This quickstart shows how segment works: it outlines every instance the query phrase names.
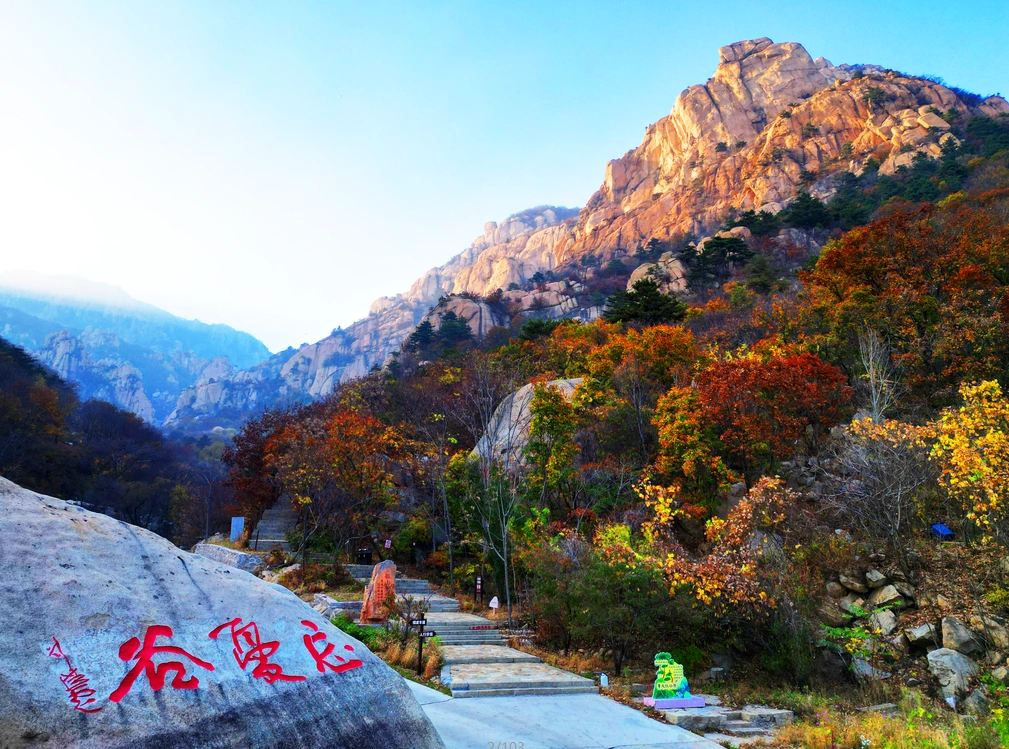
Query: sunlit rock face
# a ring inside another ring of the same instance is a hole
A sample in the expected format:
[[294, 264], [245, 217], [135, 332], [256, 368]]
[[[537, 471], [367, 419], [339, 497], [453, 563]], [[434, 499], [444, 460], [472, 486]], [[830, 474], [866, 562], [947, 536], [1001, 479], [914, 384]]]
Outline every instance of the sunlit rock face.
[[0, 478], [0, 613], [0, 747], [57, 746], [83, 749], [185, 747], [329, 747], [347, 749], [402, 747], [439, 748], [443, 745], [402, 678], [358, 642], [350, 638], [289, 591], [234, 568], [182, 550], [146, 530], [26, 490]]
[[[279, 354], [261, 365], [184, 391], [168, 424], [260, 409], [265, 405], [324, 396], [338, 383], [358, 377], [383, 364], [443, 296], [466, 294], [484, 297], [499, 289], [516, 310], [542, 317], [592, 319], [599, 314], [577, 284], [566, 278], [528, 289], [535, 273], [571, 268], [589, 254], [598, 259], [625, 258], [651, 239], [673, 239], [689, 233], [701, 237], [712, 234], [732, 212], [750, 210], [781, 211], [802, 188], [823, 199], [832, 196], [837, 173], [861, 171], [869, 158], [878, 158], [884, 175], [910, 163], [917, 155], [940, 156], [945, 123], [934, 111], [993, 116], [1009, 111], [1009, 105], [997, 96], [972, 104], [941, 84], [866, 65], [834, 65], [822, 58], [814, 59], [801, 44], [760, 38], [722, 46], [714, 74], [706, 83], [689, 87], [678, 96], [670, 114], [647, 128], [641, 145], [605, 166], [603, 182], [580, 212], [547, 206], [531, 209], [499, 223], [489, 223], [472, 245], [442, 266], [427, 271], [405, 293], [375, 301], [367, 317], [317, 343]], [[666, 291], [681, 291], [686, 283], [683, 266], [673, 256], [663, 256], [656, 271]], [[471, 324], [482, 331], [488, 315]]]

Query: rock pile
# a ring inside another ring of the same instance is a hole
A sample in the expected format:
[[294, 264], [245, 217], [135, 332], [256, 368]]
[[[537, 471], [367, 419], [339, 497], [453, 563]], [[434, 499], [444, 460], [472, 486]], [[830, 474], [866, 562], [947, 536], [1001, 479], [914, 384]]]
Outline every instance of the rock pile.
[[[826, 585], [826, 598], [818, 613], [822, 622], [831, 627], [863, 626], [873, 634], [868, 646], [873, 649], [880, 641], [900, 656], [924, 659], [944, 698], [970, 712], [984, 712], [988, 704], [985, 687], [971, 689], [983, 666], [993, 667], [992, 676], [1001, 681], [1008, 679], [1009, 628], [1006, 621], [996, 617], [975, 615], [966, 619], [954, 616], [944, 616], [937, 623], [921, 622], [921, 614], [916, 612], [918, 593], [899, 571], [882, 572], [874, 567], [864, 572], [844, 571]], [[855, 658], [852, 667], [856, 674], [869, 678], [884, 678], [890, 676]]]

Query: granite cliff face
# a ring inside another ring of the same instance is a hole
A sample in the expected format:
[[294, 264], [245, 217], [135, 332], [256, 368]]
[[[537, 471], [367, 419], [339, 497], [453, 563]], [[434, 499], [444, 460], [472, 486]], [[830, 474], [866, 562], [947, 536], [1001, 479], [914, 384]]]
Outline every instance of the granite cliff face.
[[[405, 294], [377, 299], [367, 317], [315, 344], [279, 354], [261, 365], [186, 389], [167, 423], [181, 425], [254, 410], [273, 404], [322, 397], [340, 382], [360, 376], [386, 360], [443, 295], [489, 296], [502, 289], [501, 301], [537, 316], [593, 318], [600, 311], [571, 270], [586, 261], [631, 260], [631, 253], [651, 239], [673, 239], [689, 233], [702, 237], [715, 231], [732, 212], [753, 209], [778, 212], [803, 188], [824, 199], [832, 195], [837, 174], [861, 170], [869, 157], [881, 160], [884, 175], [910, 162], [919, 153], [938, 157], [948, 126], [933, 110], [992, 116], [1009, 111], [1001, 97], [969, 102], [944, 85], [867, 65], [835, 66], [823, 58], [813, 59], [799, 43], [776, 44], [765, 38], [728, 45], [719, 50], [720, 61], [711, 80], [681, 92], [668, 116], [647, 127], [642, 144], [606, 165], [603, 184], [580, 212], [543, 206], [486, 226], [483, 236], [445, 265], [426, 272]], [[666, 254], [657, 262], [667, 291], [678, 291], [685, 285], [684, 269], [677, 259]], [[529, 285], [535, 274], [556, 271], [557, 278]], [[485, 315], [470, 322], [477, 334], [484, 329]], [[651, 269], [637, 269], [635, 281]]]

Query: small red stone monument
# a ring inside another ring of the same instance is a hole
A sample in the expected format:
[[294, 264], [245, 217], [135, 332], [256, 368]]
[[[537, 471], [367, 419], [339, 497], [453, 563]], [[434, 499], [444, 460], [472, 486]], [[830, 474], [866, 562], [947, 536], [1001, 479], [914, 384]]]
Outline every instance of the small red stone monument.
[[385, 623], [389, 617], [389, 612], [383, 604], [390, 596], [395, 597], [395, 583], [396, 565], [389, 559], [374, 566], [370, 584], [366, 585], [360, 618], [360, 623]]

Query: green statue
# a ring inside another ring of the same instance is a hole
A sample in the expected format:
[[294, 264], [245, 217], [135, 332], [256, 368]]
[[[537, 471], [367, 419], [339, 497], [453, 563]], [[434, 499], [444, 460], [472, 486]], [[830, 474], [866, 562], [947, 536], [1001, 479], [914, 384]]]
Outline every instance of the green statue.
[[690, 698], [692, 696], [684, 672], [683, 665], [676, 663], [669, 652], [660, 652], [655, 656], [654, 664], [657, 668], [656, 679], [653, 689], [653, 699], [657, 700]]

